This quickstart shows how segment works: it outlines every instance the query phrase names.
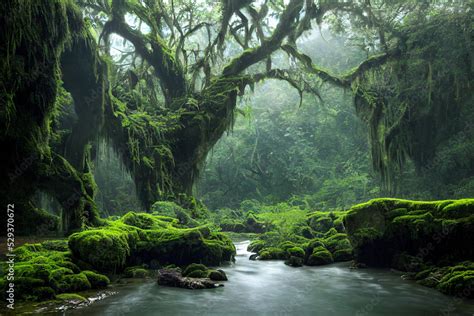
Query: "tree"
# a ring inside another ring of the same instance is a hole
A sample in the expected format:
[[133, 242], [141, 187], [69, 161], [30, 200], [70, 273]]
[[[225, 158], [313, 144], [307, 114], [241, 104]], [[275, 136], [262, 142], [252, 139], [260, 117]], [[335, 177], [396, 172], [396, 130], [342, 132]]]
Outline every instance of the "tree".
[[[285, 80], [301, 93], [305, 91], [318, 92], [301, 73], [301, 69], [338, 86], [354, 89], [359, 97], [363, 88], [358, 84], [367, 72], [401, 56], [405, 43], [405, 34], [398, 29], [405, 19], [428, 13], [438, 6], [416, 1], [352, 1], [268, 0], [257, 2], [247, 0], [223, 1], [211, 3], [186, 0], [84, 0], [78, 1], [87, 21], [72, 1], [47, 0], [33, 1], [8, 0], [0, 6], [2, 34], [1, 68], [2, 131], [2, 142], [7, 152], [1, 175], [7, 178], [10, 171], [18, 167], [18, 157], [39, 157], [26, 172], [20, 172], [19, 181], [6, 181], [2, 200], [8, 201], [9, 195], [19, 196], [25, 211], [40, 216], [31, 205], [31, 195], [41, 187], [57, 198], [62, 206], [63, 230], [68, 231], [100, 223], [94, 202], [95, 188], [92, 175], [95, 145], [98, 137], [106, 138], [133, 176], [139, 198], [147, 209], [157, 199], [175, 199], [184, 204], [191, 203], [188, 197], [207, 153], [227, 129], [232, 126], [237, 97], [245, 92], [245, 88], [265, 79]], [[336, 76], [315, 65], [310, 57], [299, 50], [298, 39], [315, 24], [322, 24], [325, 20], [355, 34], [363, 30], [358, 38], [368, 41], [368, 58], [348, 73]], [[72, 97], [76, 121], [59, 123], [66, 132], [61, 135], [55, 134], [54, 117], [64, 115], [56, 94], [63, 87]], [[288, 54], [293, 63], [275, 63], [275, 56], [282, 52]], [[116, 45], [117, 36], [125, 41], [123, 47]], [[111, 52], [124, 49], [119, 55]], [[57, 141], [53, 143], [50, 136], [55, 136]], [[72, 203], [68, 202], [71, 196], [75, 196]], [[25, 123], [28, 129], [20, 130]]]

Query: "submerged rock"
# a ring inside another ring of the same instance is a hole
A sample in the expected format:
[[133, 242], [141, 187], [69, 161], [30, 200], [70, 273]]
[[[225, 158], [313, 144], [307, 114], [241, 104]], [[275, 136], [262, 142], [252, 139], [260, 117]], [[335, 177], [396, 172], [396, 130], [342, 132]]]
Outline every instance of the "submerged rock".
[[179, 271], [175, 269], [159, 269], [158, 281], [157, 281], [159, 285], [174, 287], [184, 288], [189, 289], [206, 289], [219, 287], [224, 285], [223, 284], [217, 283], [207, 278], [201, 278], [183, 277]]

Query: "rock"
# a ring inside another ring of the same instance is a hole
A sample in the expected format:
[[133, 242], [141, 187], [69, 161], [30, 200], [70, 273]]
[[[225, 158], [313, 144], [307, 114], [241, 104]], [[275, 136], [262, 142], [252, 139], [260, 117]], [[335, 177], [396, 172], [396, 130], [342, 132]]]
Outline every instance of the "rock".
[[207, 278], [197, 278], [183, 277], [181, 273], [174, 269], [159, 269], [158, 281], [157, 281], [159, 285], [174, 287], [184, 288], [189, 289], [202, 289], [215, 288], [224, 285], [222, 284], [216, 283]]
[[474, 259], [474, 233], [474, 199], [435, 201], [414, 201], [386, 198], [388, 199], [376, 199], [352, 207], [344, 218], [344, 223], [357, 260], [370, 266], [391, 267], [404, 271], [419, 272], [423, 267], [423, 263], [429, 262], [442, 265], [446, 262], [453, 263]]
[[299, 267], [303, 266], [303, 258], [294, 256], [291, 256], [289, 259], [284, 262], [287, 265], [293, 267]]
[[332, 255], [328, 250], [323, 247], [318, 247], [313, 250], [313, 252], [309, 257], [306, 263], [307, 265], [312, 266], [329, 264], [334, 262]]
[[215, 270], [210, 270], [210, 271], [208, 275], [209, 279], [213, 280], [214, 281], [226, 281], [228, 280], [226, 274], [223, 270], [219, 269]]
[[253, 253], [255, 254], [251, 254], [249, 257], [249, 260], [257, 260], [258, 256], [258, 254], [257, 253]]

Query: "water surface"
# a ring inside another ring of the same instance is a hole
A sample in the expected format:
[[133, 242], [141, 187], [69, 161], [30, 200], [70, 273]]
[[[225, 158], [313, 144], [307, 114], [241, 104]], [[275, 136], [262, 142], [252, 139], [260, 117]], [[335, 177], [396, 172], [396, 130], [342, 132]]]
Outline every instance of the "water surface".
[[347, 263], [334, 264], [329, 266], [293, 268], [287, 266], [281, 261], [250, 261], [246, 249], [248, 242], [236, 243], [237, 255], [235, 264], [223, 267], [229, 278], [224, 287], [208, 290], [192, 290], [162, 287], [153, 282], [126, 287], [118, 294], [85, 308], [69, 312], [74, 315], [204, 315], [209, 314], [232, 315], [272, 315], [277, 314], [314, 315], [474, 315], [474, 301], [465, 301], [444, 295], [435, 290], [418, 285], [414, 282], [401, 279], [400, 275], [387, 270], [375, 269], [350, 270]]

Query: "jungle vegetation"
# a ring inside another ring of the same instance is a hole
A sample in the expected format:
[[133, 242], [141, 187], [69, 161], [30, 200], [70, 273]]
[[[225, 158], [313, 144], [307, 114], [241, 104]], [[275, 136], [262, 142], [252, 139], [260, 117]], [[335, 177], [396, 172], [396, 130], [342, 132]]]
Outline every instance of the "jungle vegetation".
[[[15, 233], [19, 236], [52, 236], [65, 238], [17, 247], [19, 288], [32, 289], [24, 299], [41, 300], [106, 286], [114, 275], [147, 275], [154, 269], [179, 266], [187, 276], [224, 278], [219, 271], [195, 264], [214, 266], [234, 258], [235, 248], [227, 232], [248, 233], [254, 239], [250, 247], [262, 260], [283, 259], [291, 266], [314, 265], [356, 259], [359, 265], [392, 267], [412, 273], [414, 279], [449, 294], [459, 294], [474, 282], [472, 260], [474, 171], [473, 44], [473, 3], [469, 1], [369, 0], [210, 0], [7, 0], [0, 3], [0, 118], [1, 129], [0, 198], [2, 205], [15, 203]], [[448, 226], [450, 233], [428, 257], [418, 258], [417, 248]], [[373, 254], [380, 249], [387, 249], [383, 261]], [[415, 202], [410, 200], [441, 200], [430, 202]]]

